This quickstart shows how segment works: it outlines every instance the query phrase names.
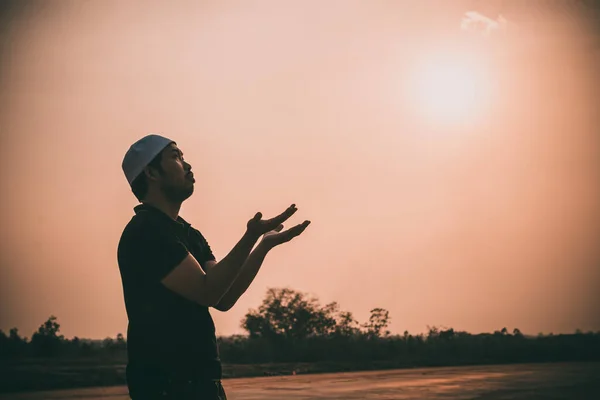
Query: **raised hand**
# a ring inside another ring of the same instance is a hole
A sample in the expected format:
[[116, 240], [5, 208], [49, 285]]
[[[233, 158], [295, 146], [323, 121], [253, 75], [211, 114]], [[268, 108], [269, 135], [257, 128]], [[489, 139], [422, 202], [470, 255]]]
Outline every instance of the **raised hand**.
[[268, 232], [264, 234], [261, 244], [268, 247], [268, 248], [272, 248], [283, 243], [285, 243], [300, 235], [308, 226], [311, 222], [307, 220], [302, 223], [295, 226], [283, 232], [283, 225], [280, 225], [273, 230]]
[[295, 204], [293, 204], [279, 215], [270, 219], [266, 220], [262, 220], [262, 215], [259, 211], [247, 224], [247, 232], [258, 239], [262, 235], [268, 232], [275, 230], [280, 225], [292, 216], [297, 210]]

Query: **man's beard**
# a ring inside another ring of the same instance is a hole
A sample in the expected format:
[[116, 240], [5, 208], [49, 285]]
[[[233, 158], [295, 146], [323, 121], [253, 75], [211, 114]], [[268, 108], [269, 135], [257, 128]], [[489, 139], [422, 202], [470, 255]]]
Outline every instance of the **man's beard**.
[[194, 190], [194, 186], [187, 187], [173, 186], [168, 186], [166, 185], [162, 187], [163, 194], [164, 193], [166, 198], [171, 202], [177, 203], [181, 203], [187, 199], [192, 195]]

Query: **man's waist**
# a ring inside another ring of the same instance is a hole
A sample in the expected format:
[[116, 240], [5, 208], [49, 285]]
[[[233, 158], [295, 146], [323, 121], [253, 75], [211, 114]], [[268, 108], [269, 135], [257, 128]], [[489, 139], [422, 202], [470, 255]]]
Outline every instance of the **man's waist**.
[[189, 354], [195, 356], [199, 353], [209, 353], [218, 351], [217, 339], [214, 331], [191, 326], [171, 326], [171, 329], [160, 326], [152, 326], [130, 323], [128, 329], [128, 344], [133, 349], [138, 350], [144, 353], [163, 352], [167, 352], [170, 354]]
[[222, 378], [222, 367], [220, 358], [196, 360], [193, 363], [188, 360], [178, 360], [173, 359], [165, 360], [145, 360], [130, 357], [127, 367], [127, 371], [128, 379], [136, 379], [134, 378], [180, 381], [195, 381], [218, 380]]

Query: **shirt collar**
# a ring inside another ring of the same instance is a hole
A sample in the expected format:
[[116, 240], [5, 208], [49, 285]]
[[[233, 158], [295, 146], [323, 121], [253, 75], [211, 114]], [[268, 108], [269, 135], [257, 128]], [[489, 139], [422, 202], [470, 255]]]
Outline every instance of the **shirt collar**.
[[180, 216], [177, 217], [177, 220], [174, 220], [169, 216], [161, 210], [156, 207], [149, 204], [142, 203], [134, 207], [134, 211], [137, 215], [141, 212], [149, 212], [159, 216], [163, 218], [169, 222], [178, 226], [190, 227], [191, 225]]

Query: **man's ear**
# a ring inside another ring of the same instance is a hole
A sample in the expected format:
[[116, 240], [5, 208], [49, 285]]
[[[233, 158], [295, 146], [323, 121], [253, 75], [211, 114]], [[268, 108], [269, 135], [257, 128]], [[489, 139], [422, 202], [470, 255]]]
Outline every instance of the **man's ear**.
[[158, 177], [158, 171], [155, 169], [149, 166], [146, 166], [144, 169], [144, 173], [148, 181], [149, 180], [156, 180]]

